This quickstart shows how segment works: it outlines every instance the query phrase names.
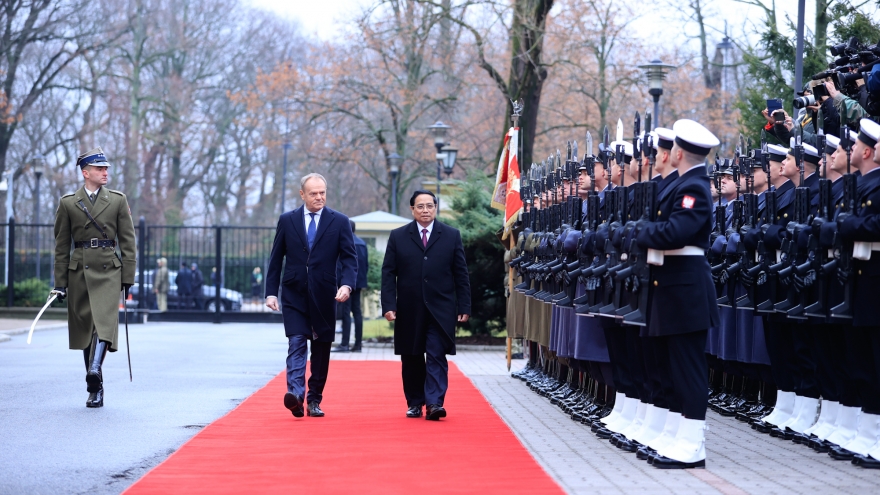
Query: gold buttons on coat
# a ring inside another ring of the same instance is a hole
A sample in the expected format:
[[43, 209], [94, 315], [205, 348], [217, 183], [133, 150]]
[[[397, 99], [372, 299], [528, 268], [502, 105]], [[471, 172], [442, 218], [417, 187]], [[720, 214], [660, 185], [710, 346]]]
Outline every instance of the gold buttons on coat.
[[654, 282], [654, 286], [657, 287], [658, 285], [658, 281], [655, 280]]

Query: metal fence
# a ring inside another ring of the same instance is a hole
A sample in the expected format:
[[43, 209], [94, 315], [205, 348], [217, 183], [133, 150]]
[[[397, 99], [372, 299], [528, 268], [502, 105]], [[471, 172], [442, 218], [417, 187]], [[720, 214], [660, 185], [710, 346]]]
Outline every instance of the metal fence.
[[[221, 319], [221, 313], [270, 313], [263, 303], [267, 267], [275, 231], [275, 227], [253, 227], [219, 226], [204, 227], [149, 225], [142, 219], [136, 226], [137, 232], [138, 262], [135, 286], [126, 305], [134, 310], [155, 312], [158, 308], [152, 284], [158, 258], [166, 258], [171, 280], [168, 301], [168, 312], [215, 313], [214, 321], [230, 320], [229, 314]], [[0, 225], [0, 248], [3, 254], [0, 258], [6, 287], [6, 306], [14, 306], [16, 286], [20, 295], [23, 286], [54, 287], [54, 233], [52, 224], [22, 224], [12, 221]], [[178, 293], [176, 276], [184, 266], [189, 270], [194, 263], [203, 281], [203, 289], [190, 294]]]

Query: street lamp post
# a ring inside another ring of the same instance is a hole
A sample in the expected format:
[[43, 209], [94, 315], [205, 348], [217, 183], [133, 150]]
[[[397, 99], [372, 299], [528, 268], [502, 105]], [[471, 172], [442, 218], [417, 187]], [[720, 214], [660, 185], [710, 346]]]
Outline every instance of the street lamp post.
[[40, 213], [40, 180], [43, 174], [44, 168], [44, 160], [42, 156], [37, 156], [32, 159], [31, 163], [35, 178], [34, 212], [36, 235], [36, 278], [39, 280], [41, 276], [41, 242]]
[[660, 125], [659, 113], [659, 103], [660, 97], [663, 93], [663, 81], [668, 71], [676, 67], [672, 65], [664, 64], [660, 59], [655, 59], [647, 64], [637, 66], [646, 71], [649, 82], [649, 94], [653, 97], [654, 107], [654, 117], [652, 120], [654, 129]]
[[[2, 175], [6, 176], [0, 182], [0, 192], [6, 192], [6, 201], [7, 223], [5, 241], [5, 249], [8, 256], [10, 247], [9, 242], [11, 231], [11, 221], [14, 217], [13, 210], [13, 187], [14, 171], [9, 169]], [[10, 267], [8, 262], [5, 264], [4, 283], [9, 288], [9, 279]]]
[[400, 155], [395, 152], [388, 156], [389, 166], [389, 170], [391, 178], [391, 213], [397, 216], [397, 179], [400, 169], [400, 165], [403, 159]]
[[[439, 215], [439, 198], [441, 190], [441, 171], [445, 168], [444, 164], [446, 160], [446, 156], [443, 152], [443, 148], [447, 146], [446, 138], [451, 126], [445, 124], [441, 120], [428, 127], [429, 128], [434, 138], [434, 145], [436, 149], [437, 173], [437, 181], [438, 213]], [[451, 166], [450, 168], [448, 173], [451, 173]]]
[[292, 148], [291, 143], [285, 142], [283, 146], [283, 165], [282, 186], [280, 206], [281, 206], [281, 214], [285, 213], [286, 184], [287, 174], [287, 162], [288, 150]]

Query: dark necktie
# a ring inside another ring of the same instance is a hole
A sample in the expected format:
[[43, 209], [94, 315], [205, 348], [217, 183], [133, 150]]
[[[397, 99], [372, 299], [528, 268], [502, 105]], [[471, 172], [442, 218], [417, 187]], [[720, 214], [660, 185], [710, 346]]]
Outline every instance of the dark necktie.
[[428, 241], [427, 235], [428, 231], [427, 229], [422, 229], [422, 238], [423, 246], [426, 247], [427, 247]]
[[90, 201], [93, 205], [95, 201], [95, 194], [93, 193], [89, 195], [89, 196]]
[[309, 246], [309, 250], [311, 251], [315, 240], [316, 228], [315, 221], [315, 217], [316, 213], [309, 213], [311, 219], [308, 228], [307, 234], [307, 238]]

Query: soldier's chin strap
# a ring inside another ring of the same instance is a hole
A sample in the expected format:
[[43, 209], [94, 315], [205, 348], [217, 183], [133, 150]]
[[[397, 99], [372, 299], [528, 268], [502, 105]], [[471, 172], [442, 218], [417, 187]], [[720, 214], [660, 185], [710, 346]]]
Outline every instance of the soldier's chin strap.
[[94, 218], [88, 210], [84, 204], [82, 200], [77, 202], [77, 203], [85, 214], [86, 214], [90, 221], [90, 223], [94, 224], [95, 226], [100, 232], [105, 239], [110, 239], [106, 233], [103, 229]]

